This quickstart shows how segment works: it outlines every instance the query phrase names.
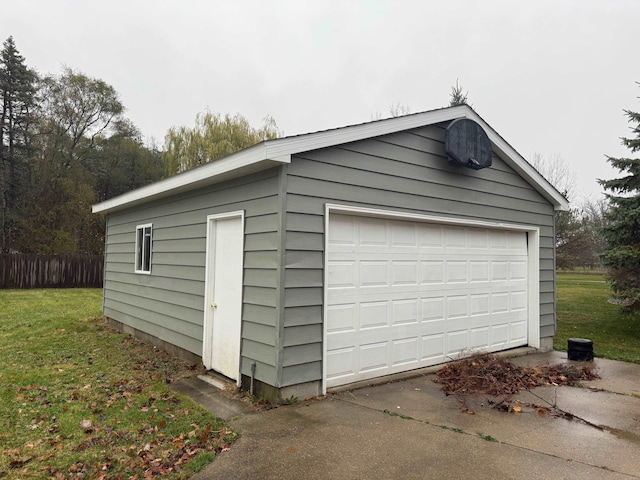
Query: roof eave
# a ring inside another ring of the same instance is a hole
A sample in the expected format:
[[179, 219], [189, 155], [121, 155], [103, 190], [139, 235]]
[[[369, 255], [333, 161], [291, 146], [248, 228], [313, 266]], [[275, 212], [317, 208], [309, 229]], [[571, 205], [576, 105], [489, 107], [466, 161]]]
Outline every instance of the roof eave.
[[209, 185], [270, 168], [281, 164], [290, 162], [290, 156], [282, 155], [276, 158], [267, 158], [265, 142], [227, 156], [193, 169], [126, 193], [92, 206], [92, 213], [108, 213], [176, 194], [184, 191]]
[[494, 149], [496, 149], [503, 159], [508, 159], [511, 167], [529, 183], [546, 199], [554, 206], [554, 210], [559, 211], [565, 211], [569, 210], [569, 204], [568, 200], [507, 142], [480, 117], [476, 112], [469, 108], [469, 113], [467, 117], [482, 125], [490, 140]]
[[566, 199], [472, 109], [466, 105], [441, 109], [312, 133], [266, 141], [191, 170], [94, 205], [92, 209], [93, 213], [107, 213], [195, 188], [216, 183], [265, 169], [291, 162], [291, 156], [302, 152], [324, 148], [452, 120], [464, 117], [474, 120], [483, 127], [493, 145], [509, 164], [558, 210], [569, 210], [569, 205]]

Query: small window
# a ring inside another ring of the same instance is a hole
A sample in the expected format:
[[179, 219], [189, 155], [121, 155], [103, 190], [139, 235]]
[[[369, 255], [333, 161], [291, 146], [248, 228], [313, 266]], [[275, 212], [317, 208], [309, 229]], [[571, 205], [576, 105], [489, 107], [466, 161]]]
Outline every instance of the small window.
[[135, 262], [135, 272], [149, 274], [151, 270], [151, 257], [152, 235], [152, 224], [147, 224], [145, 225], [140, 225], [136, 227], [136, 239]]

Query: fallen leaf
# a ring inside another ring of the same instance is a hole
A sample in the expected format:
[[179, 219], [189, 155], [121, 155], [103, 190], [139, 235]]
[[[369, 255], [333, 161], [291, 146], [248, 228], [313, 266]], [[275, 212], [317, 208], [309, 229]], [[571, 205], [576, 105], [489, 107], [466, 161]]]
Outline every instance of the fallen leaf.
[[85, 420], [87, 419], [80, 421], [79, 426], [86, 432], [84, 433], [89, 433], [94, 430], [93, 429], [92, 421], [90, 420]]
[[22, 467], [29, 462], [34, 458], [34, 456], [30, 456], [19, 460], [16, 460], [9, 462], [9, 468], [15, 469], [16, 468], [20, 468]]

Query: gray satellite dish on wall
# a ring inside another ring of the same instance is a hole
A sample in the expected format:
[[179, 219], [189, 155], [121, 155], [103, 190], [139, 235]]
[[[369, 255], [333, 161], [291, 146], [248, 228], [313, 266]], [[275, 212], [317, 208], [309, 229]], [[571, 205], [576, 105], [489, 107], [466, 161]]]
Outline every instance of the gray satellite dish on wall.
[[458, 166], [471, 168], [477, 170], [491, 166], [492, 162], [492, 156], [491, 143], [487, 135], [479, 124], [470, 119], [460, 118], [451, 122], [446, 129], [445, 134], [445, 150], [451, 164]]

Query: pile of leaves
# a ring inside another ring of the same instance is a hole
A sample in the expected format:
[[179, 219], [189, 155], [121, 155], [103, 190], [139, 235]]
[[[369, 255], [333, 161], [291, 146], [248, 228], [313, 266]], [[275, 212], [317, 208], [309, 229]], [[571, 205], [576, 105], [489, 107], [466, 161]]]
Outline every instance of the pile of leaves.
[[485, 394], [495, 396], [508, 396], [540, 386], [559, 385], [572, 385], [584, 380], [591, 380], [599, 378], [590, 366], [579, 367], [572, 365], [564, 364], [529, 367], [518, 366], [503, 358], [490, 354], [479, 354], [448, 364], [438, 371], [434, 380], [447, 395], [462, 395]]

